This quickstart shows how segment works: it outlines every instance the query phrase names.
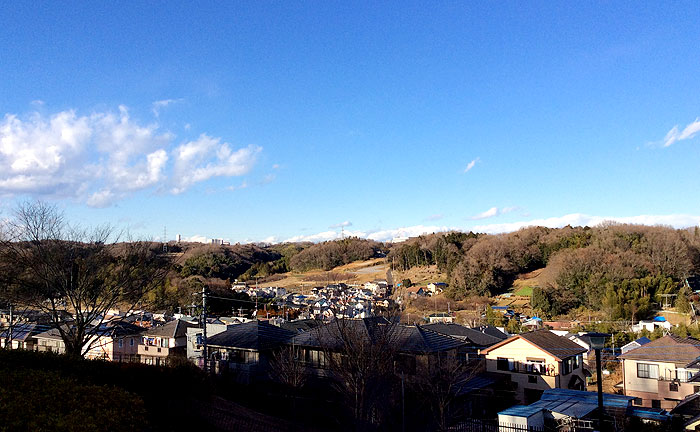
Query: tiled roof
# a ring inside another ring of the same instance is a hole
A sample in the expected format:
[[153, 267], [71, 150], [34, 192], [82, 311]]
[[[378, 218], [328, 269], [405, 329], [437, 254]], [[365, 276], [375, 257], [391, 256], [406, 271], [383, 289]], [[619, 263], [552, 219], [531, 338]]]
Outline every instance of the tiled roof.
[[501, 341], [502, 339], [496, 337], [455, 323], [434, 323], [424, 325], [421, 327], [443, 334], [459, 338], [479, 347], [487, 347], [495, 344]]
[[692, 338], [683, 338], [673, 335], [668, 335], [643, 345], [620, 356], [623, 359], [640, 360], [666, 362], [686, 365], [687, 364], [695, 361], [700, 355], [700, 340]]
[[464, 341], [430, 330], [417, 326], [406, 326], [393, 324], [382, 318], [354, 319], [335, 321], [305, 333], [298, 335], [294, 338], [294, 344], [305, 346], [322, 347], [332, 349], [339, 349], [343, 344], [342, 334], [349, 334], [350, 338], [372, 343], [385, 339], [386, 343], [395, 347], [398, 352], [424, 353], [445, 351], [467, 345]]
[[260, 350], [269, 349], [284, 343], [293, 337], [296, 333], [281, 328], [263, 321], [256, 321], [230, 326], [226, 331], [207, 338], [207, 343], [212, 346]]
[[500, 340], [504, 340], [508, 338], [508, 335], [501, 331], [497, 328], [493, 326], [489, 325], [484, 325], [486, 326], [474, 327], [472, 329], [488, 335], [496, 337]]
[[186, 329], [192, 327], [197, 327], [196, 324], [177, 319], [164, 324], [144, 331], [143, 334], [149, 336], [155, 336], [173, 338], [186, 337]]
[[564, 337], [559, 336], [547, 330], [542, 329], [534, 331], [522, 333], [505, 340], [482, 351], [483, 353], [487, 353], [499, 347], [518, 339], [523, 339], [527, 341], [556, 358], [560, 360], [579, 354], [586, 352], [586, 349], [572, 341]]

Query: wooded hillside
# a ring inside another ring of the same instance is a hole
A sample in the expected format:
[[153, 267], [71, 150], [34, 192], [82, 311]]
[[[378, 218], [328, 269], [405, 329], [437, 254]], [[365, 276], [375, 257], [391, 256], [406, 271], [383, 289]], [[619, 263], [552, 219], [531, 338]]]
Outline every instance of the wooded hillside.
[[[397, 269], [403, 270], [416, 266], [435, 264], [448, 275], [450, 286], [445, 294], [458, 300], [471, 295], [493, 295], [506, 291], [518, 274], [547, 266], [555, 276], [546, 286], [536, 288], [533, 293], [533, 306], [546, 315], [559, 315], [581, 306], [596, 310], [605, 309], [614, 318], [638, 318], [650, 310], [652, 303], [660, 300], [659, 294], [678, 294], [686, 277], [700, 271], [700, 234], [697, 230], [676, 230], [671, 228], [608, 223], [593, 227], [566, 227], [559, 229], [533, 227], [506, 234], [488, 235], [455, 232], [441, 233], [415, 238], [394, 247], [388, 257]], [[681, 309], [689, 307], [683, 304], [688, 293], [682, 291], [678, 297]]]

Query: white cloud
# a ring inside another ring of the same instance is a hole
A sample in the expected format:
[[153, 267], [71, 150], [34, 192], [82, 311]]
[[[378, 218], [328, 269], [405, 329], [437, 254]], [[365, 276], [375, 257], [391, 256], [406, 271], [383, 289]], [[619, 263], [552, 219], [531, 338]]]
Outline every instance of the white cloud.
[[152, 110], [153, 114], [157, 117], [159, 117], [160, 111], [162, 109], [172, 104], [181, 102], [185, 99], [179, 98], [177, 99], [168, 99], [156, 101], [152, 103]]
[[213, 177], [227, 176], [226, 177], [243, 175], [249, 172], [262, 148], [257, 146], [250, 146], [233, 151], [228, 143], [222, 143], [219, 138], [214, 138], [202, 133], [197, 140], [186, 143], [176, 148], [174, 152], [175, 161], [172, 193], [181, 193], [195, 183], [207, 180]]
[[477, 157], [477, 158], [469, 162], [466, 167], [463, 171], [463, 173], [467, 173], [468, 172], [479, 162], [480, 162], [480, 157]]
[[668, 147], [675, 143], [675, 142], [690, 139], [696, 136], [700, 130], [700, 118], [696, 118], [696, 120], [688, 125], [681, 131], [678, 125], [674, 126], [666, 135], [662, 141], [663, 147]]
[[[361, 231], [345, 231], [345, 235], [385, 242], [399, 242], [417, 236], [439, 232], [458, 231], [466, 232], [471, 231], [479, 233], [496, 234], [516, 231], [522, 228], [532, 226], [541, 226], [553, 228], [560, 228], [567, 225], [576, 226], [595, 226], [606, 221], [613, 221], [621, 223], [648, 225], [664, 225], [676, 228], [683, 228], [700, 225], [700, 216], [682, 214], [660, 215], [643, 215], [624, 217], [602, 217], [577, 213], [562, 216], [509, 223], [476, 225], [469, 227], [458, 227], [419, 225], [367, 232]], [[341, 234], [336, 231], [324, 231], [316, 234], [295, 236], [288, 238], [283, 242], [321, 242], [340, 238]], [[264, 241], [272, 243], [269, 238]]]
[[352, 226], [352, 223], [349, 221], [345, 221], [343, 222], [331, 225], [329, 228], [331, 229], [335, 229], [343, 227], [347, 227]]
[[[36, 112], [22, 118], [14, 114], [6, 114], [0, 121], [0, 195], [11, 195], [25, 194], [44, 197], [69, 198], [97, 207], [105, 207], [135, 191], [160, 187], [169, 184], [180, 192], [196, 183], [217, 176], [237, 176], [251, 169], [256, 154], [262, 150], [258, 147], [249, 147], [237, 150], [215, 138], [202, 135], [198, 141], [207, 141], [206, 148], [197, 147], [197, 142], [182, 145], [175, 150], [175, 156], [181, 157], [180, 149], [194, 147], [188, 158], [171, 163], [174, 135], [161, 129], [158, 124], [142, 125], [130, 118], [127, 108], [121, 105], [117, 112], [99, 112], [80, 116], [73, 110], [62, 111], [51, 115], [44, 115]], [[176, 176], [171, 180], [168, 174], [173, 165]]]
[[485, 211], [471, 217], [469, 218], [472, 220], [478, 220], [483, 219], [490, 218], [504, 214], [510, 213], [519, 209], [519, 207], [504, 207], [499, 209], [498, 207], [493, 207]]

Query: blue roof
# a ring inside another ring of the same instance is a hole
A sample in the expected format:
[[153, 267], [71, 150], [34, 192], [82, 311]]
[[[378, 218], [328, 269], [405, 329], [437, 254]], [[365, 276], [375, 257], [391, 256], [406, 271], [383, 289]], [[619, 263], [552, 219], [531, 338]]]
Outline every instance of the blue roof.
[[542, 411], [543, 408], [540, 406], [535, 406], [535, 403], [527, 406], [522, 405], [518, 405], [512, 406], [503, 411], [499, 412], [498, 415], [505, 415], [517, 417], [529, 417]]
[[506, 310], [509, 308], [506, 306], [492, 306], [490, 307], [494, 310]]
[[671, 419], [671, 415], [667, 412], [665, 410], [659, 409], [631, 406], [627, 411], [627, 415], [641, 418], [646, 419], [660, 421], [664, 422]]
[[[546, 390], [539, 401], [527, 406], [517, 405], [500, 412], [498, 414], [523, 417], [529, 417], [543, 410], [555, 412], [576, 418], [581, 418], [594, 411], [597, 407], [597, 393], [584, 391], [554, 388]], [[630, 402], [634, 397], [604, 393], [603, 396], [603, 405], [606, 407], [626, 408], [630, 406]]]
[[656, 316], [658, 317], [654, 317], [653, 320], [655, 322], [665, 322], [666, 320], [666, 318], [662, 316]]
[[635, 342], [639, 344], [639, 345], [643, 345], [648, 343], [652, 341], [649, 338], [645, 337], [641, 337], [634, 341]]

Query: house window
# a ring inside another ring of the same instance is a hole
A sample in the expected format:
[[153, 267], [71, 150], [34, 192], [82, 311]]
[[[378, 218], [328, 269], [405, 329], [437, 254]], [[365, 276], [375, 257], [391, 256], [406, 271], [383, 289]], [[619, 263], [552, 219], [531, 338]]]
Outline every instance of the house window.
[[695, 394], [696, 393], [700, 392], [700, 386], [693, 386], [693, 390]]
[[574, 364], [573, 369], [575, 370], [581, 367], [581, 362], [582, 358], [581, 356], [577, 356], [575, 357], [574, 358]]
[[134, 346], [134, 339], [132, 338], [130, 338], [130, 346]]
[[633, 402], [632, 400], [633, 405], [640, 406], [644, 403], [643, 402], [642, 398], [637, 398], [639, 397], [635, 398], [634, 397]]
[[652, 402], [652, 408], [661, 408], [661, 401], [659, 400], [654, 399], [650, 402]]
[[512, 359], [504, 358], [499, 358], [501, 357], [497, 358], [497, 370], [506, 371], [511, 371], [513, 368], [513, 361]]
[[669, 383], [669, 391], [674, 392], [678, 392], [678, 384], [676, 383]]
[[659, 375], [658, 365], [642, 363], [637, 363], [637, 377], [640, 378], [658, 379]]
[[571, 373], [574, 368], [574, 361], [575, 357], [571, 357], [566, 359], [562, 362], [562, 374], [565, 375]]
[[124, 340], [120, 339], [119, 338], [118, 343], [119, 348], [122, 348], [123, 346], [123, 341]]

